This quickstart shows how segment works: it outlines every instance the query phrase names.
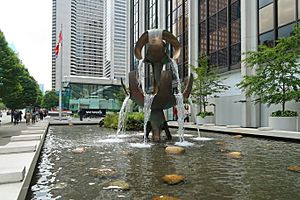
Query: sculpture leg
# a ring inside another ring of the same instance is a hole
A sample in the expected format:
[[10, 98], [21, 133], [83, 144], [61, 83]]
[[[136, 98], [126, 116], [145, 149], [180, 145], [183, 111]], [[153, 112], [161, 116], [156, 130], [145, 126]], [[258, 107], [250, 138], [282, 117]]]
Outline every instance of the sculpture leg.
[[146, 139], [149, 140], [149, 134], [152, 128], [150, 121], [148, 121], [146, 127]]
[[167, 138], [167, 140], [172, 140], [172, 137], [170, 132], [169, 129], [167, 122], [168, 121], [164, 121], [163, 126], [163, 130], [164, 128]]

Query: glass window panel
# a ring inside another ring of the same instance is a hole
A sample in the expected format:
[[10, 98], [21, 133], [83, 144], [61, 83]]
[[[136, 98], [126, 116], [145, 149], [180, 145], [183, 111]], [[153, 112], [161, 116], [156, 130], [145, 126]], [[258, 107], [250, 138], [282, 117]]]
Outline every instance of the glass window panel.
[[235, 21], [231, 23], [231, 44], [234, 44], [240, 42], [240, 20], [235, 20]]
[[259, 33], [262, 33], [270, 30], [274, 28], [274, 21], [273, 8], [273, 4], [271, 4], [259, 10]]
[[259, 0], [259, 8], [260, 8], [274, 1], [272, 0]]
[[202, 21], [206, 19], [206, 15], [207, 13], [206, 10], [207, 12], [206, 8], [207, 8], [206, 0], [201, 0], [200, 3], [200, 21]]
[[209, 33], [216, 31], [217, 27], [217, 23], [216, 19], [217, 21], [217, 16], [215, 15], [209, 18]]
[[227, 0], [219, 0], [218, 10], [221, 10], [225, 8], [226, 6], [227, 8]]
[[282, 27], [278, 29], [278, 38], [282, 37], [286, 37], [290, 36], [292, 32], [295, 25], [295, 23], [291, 24], [290, 24]]
[[218, 35], [216, 30], [215, 32], [211, 32], [209, 35], [209, 47], [210, 53], [216, 51], [218, 46]]
[[209, 63], [211, 65], [217, 65], [218, 63], [218, 57], [217, 59], [218, 55], [217, 57], [217, 52], [211, 54], [210, 54], [209, 58], [210, 56]]
[[295, 13], [296, 15], [295, 10], [296, 7], [295, 2], [296, 4], [295, 0], [278, 0], [278, 26], [281, 26], [289, 23], [293, 21], [295, 21], [296, 18]]
[[240, 19], [240, 1], [238, 1], [234, 3], [231, 5], [231, 21], [233, 21], [237, 19]]
[[270, 46], [274, 46], [274, 31], [270, 31], [270, 32], [265, 33], [259, 36], [259, 44], [263, 44], [272, 47]]
[[241, 59], [241, 46], [239, 42], [238, 44], [232, 45], [230, 51], [231, 49], [231, 65], [233, 65], [239, 63]]
[[226, 26], [227, 26], [227, 9], [223, 9], [223, 10], [219, 12], [218, 17], [218, 27], [220, 28]]
[[298, 19], [300, 19], [300, 0], [298, 0], [297, 4], [298, 2]]
[[210, 16], [216, 13], [217, 12], [217, 8], [218, 4], [217, 5], [218, 1], [216, 0], [209, 0], [209, 16]]
[[219, 56], [219, 65], [220, 67], [224, 67], [227, 66], [227, 50], [228, 52], [227, 48], [220, 50], [218, 54]]
[[227, 45], [227, 33], [228, 35], [227, 31], [227, 27], [223, 27], [219, 29], [219, 37], [218, 35], [219, 39], [219, 49], [225, 48]]
[[206, 21], [205, 21], [201, 23], [200, 26], [200, 54], [206, 54], [207, 48], [207, 44], [206, 29]]

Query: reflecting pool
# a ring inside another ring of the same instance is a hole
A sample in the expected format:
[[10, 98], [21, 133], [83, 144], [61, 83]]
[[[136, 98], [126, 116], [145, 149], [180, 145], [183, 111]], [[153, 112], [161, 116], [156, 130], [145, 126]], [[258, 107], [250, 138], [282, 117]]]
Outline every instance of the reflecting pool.
[[[300, 144], [290, 142], [248, 137], [236, 138], [231, 135], [212, 133], [200, 133], [204, 137], [213, 138], [213, 140], [203, 141], [195, 141], [191, 136], [184, 139], [195, 145], [185, 147], [186, 151], [184, 155], [169, 155], [164, 152], [165, 145], [173, 144], [180, 139], [173, 137], [173, 143], [167, 143], [155, 144], [148, 148], [138, 148], [130, 144], [143, 142], [142, 133], [128, 132], [129, 137], [123, 136], [115, 142], [114, 137], [116, 131], [95, 126], [50, 126], [31, 187], [27, 199], [105, 200], [107, 199], [150, 200], [155, 196], [166, 195], [178, 198], [182, 200], [189, 200], [206, 199], [210, 200], [231, 199], [241, 200], [256, 199], [300, 199], [300, 173], [286, 170], [289, 165], [300, 165]], [[168, 185], [161, 180], [164, 175], [173, 173], [185, 176], [185, 181], [177, 185]], [[129, 184], [130, 190], [107, 189], [108, 184], [116, 180], [122, 180]], [[91, 168], [108, 169], [113, 170], [114, 174], [99, 176], [91, 176]], [[241, 152], [241, 158], [232, 158], [226, 154], [230, 152]], [[185, 131], [185, 134], [190, 134], [197, 138], [197, 132]], [[178, 130], [172, 129], [173, 135]], [[78, 149], [83, 151], [77, 152], [73, 150]]]

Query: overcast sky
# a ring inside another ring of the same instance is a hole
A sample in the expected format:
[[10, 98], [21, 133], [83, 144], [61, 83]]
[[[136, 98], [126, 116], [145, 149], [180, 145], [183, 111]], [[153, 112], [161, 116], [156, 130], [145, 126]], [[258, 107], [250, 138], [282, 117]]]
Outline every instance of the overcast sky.
[[4, 34], [8, 43], [18, 54], [24, 65], [39, 84], [45, 84], [45, 90], [51, 90], [51, 53], [52, 21], [52, 0], [0, 0], [0, 29]]

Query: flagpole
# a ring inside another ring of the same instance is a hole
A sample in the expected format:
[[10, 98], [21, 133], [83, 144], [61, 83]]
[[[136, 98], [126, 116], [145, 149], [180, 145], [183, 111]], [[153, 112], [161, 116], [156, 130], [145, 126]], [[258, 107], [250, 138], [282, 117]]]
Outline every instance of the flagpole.
[[[63, 74], [62, 70], [63, 56], [62, 54], [63, 48], [62, 40], [61, 43], [61, 57], [60, 70], [60, 74], [59, 89], [59, 121], [63, 120], [62, 119], [62, 72]], [[62, 32], [62, 23], [61, 25], [61, 34]]]

